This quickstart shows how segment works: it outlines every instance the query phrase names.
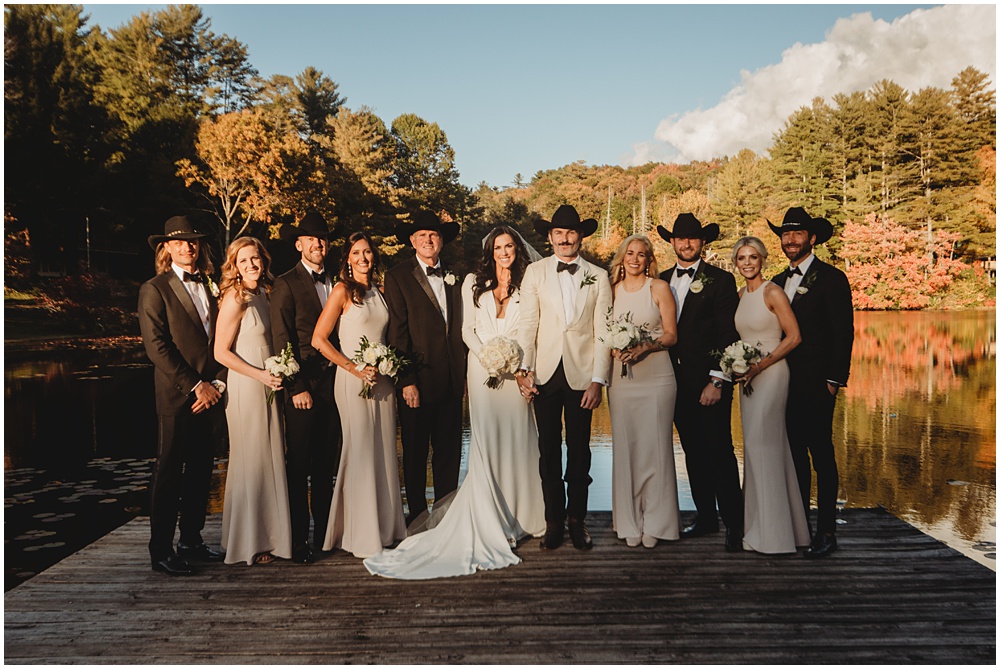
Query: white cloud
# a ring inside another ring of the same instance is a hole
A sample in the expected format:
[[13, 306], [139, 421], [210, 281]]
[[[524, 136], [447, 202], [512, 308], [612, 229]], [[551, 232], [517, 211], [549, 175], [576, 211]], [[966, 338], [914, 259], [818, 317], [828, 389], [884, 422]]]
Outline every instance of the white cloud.
[[715, 106], [674, 115], [659, 122], [653, 141], [633, 145], [632, 164], [664, 159], [685, 162], [735, 154], [744, 147], [763, 152], [791, 113], [818, 97], [829, 99], [835, 94], [866, 90], [879, 80], [890, 79], [912, 92], [928, 86], [950, 88], [952, 77], [971, 65], [988, 74], [995, 87], [996, 75], [996, 5], [950, 5], [914, 11], [889, 23], [865, 13], [838, 20], [821, 43], [804, 45], [797, 43], [783, 52], [781, 63], [741, 74], [741, 81]]

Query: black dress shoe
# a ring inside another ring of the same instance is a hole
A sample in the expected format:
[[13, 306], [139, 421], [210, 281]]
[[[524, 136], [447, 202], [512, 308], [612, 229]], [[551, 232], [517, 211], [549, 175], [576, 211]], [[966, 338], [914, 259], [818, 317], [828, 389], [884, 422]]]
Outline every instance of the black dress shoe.
[[171, 555], [163, 559], [152, 563], [152, 569], [172, 576], [185, 576], [192, 575], [196, 572], [189, 563], [176, 555]]
[[568, 521], [568, 530], [574, 547], [580, 550], [590, 550], [593, 546], [593, 542], [583, 521], [570, 518]]
[[725, 550], [728, 552], [740, 552], [743, 550], [742, 539], [742, 532], [738, 531], [733, 528], [726, 528]]
[[831, 533], [822, 533], [815, 536], [810, 546], [805, 553], [805, 558], [820, 558], [825, 557], [836, 551], [838, 547], [835, 535]]
[[303, 564], [316, 562], [315, 554], [310, 544], [306, 543], [293, 547], [292, 554], [292, 561]]
[[561, 546], [564, 541], [565, 527], [563, 523], [556, 523], [546, 522], [546, 531], [544, 536], [540, 543], [541, 550], [553, 550]]
[[681, 538], [693, 538], [719, 532], [719, 524], [711, 525], [697, 521], [692, 524], [684, 528], [681, 533]]
[[197, 560], [207, 562], [220, 562], [224, 560], [225, 554], [224, 552], [213, 549], [203, 542], [193, 547], [183, 543], [178, 543], [177, 548], [177, 554], [180, 558]]

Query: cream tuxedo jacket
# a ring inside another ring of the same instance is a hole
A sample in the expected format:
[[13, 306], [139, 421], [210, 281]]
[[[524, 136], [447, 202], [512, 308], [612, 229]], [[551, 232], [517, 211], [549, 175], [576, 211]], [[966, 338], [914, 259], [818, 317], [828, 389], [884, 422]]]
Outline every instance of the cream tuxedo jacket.
[[562, 294], [556, 269], [558, 260], [554, 255], [530, 264], [521, 283], [520, 322], [518, 330], [518, 340], [524, 352], [522, 367], [535, 372], [536, 383], [544, 384], [551, 378], [561, 359], [568, 384], [575, 390], [585, 390], [595, 377], [607, 380], [610, 373], [611, 363], [610, 348], [599, 340], [607, 334], [606, 318], [612, 303], [609, 279], [605, 270], [580, 258], [581, 269], [576, 272], [574, 279], [584, 284], [578, 292], [571, 321], [567, 324]]

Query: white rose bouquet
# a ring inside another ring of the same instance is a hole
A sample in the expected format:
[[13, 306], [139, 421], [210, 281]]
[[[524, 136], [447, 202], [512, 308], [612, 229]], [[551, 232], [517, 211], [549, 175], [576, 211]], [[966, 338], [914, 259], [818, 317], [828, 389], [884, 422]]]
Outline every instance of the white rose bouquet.
[[[759, 363], [763, 359], [763, 354], [759, 348], [760, 343], [753, 345], [743, 340], [738, 340], [728, 346], [721, 353], [713, 350], [713, 355], [719, 358], [721, 370], [735, 379], [745, 375], [749, 370], [751, 365]], [[743, 381], [743, 395], [751, 396], [753, 390], [749, 381]]]
[[[301, 369], [294, 357], [291, 342], [287, 342], [284, 350], [278, 355], [267, 358], [264, 362], [264, 367], [267, 372], [273, 376], [280, 377], [284, 380], [292, 379]], [[276, 393], [276, 390], [270, 390], [266, 398], [267, 404], [271, 403]]]
[[503, 386], [503, 374], [514, 374], [519, 368], [524, 354], [518, 343], [504, 336], [496, 336], [484, 344], [477, 357], [489, 376], [485, 384], [492, 389], [498, 389]]
[[[408, 362], [406, 358], [398, 353], [395, 348], [380, 342], [372, 342], [362, 335], [359, 349], [352, 361], [356, 363], [356, 368], [359, 372], [367, 366], [375, 367], [378, 373], [395, 380], [399, 372]], [[366, 382], [359, 393], [359, 397], [366, 399], [371, 399], [373, 386]]]
[[[637, 325], [632, 320], [632, 312], [623, 313], [616, 319], [613, 314], [613, 307], [609, 307], [606, 317], [607, 337], [599, 337], [601, 342], [619, 351], [631, 348], [643, 342], [653, 341], [647, 324]], [[627, 364], [622, 363], [621, 377], [627, 377]]]

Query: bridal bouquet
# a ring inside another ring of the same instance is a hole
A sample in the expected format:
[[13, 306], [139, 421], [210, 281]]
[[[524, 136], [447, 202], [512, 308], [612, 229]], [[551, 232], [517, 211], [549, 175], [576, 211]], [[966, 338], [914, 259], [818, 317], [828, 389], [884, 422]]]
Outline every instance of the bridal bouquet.
[[[264, 362], [264, 367], [267, 372], [273, 376], [280, 377], [284, 380], [292, 379], [300, 370], [299, 365], [295, 359], [293, 354], [291, 342], [287, 342], [285, 348], [279, 355], [268, 357]], [[276, 390], [270, 390], [266, 399], [267, 404], [271, 404], [276, 393]]]
[[[738, 340], [725, 348], [723, 352], [714, 351], [713, 355], [719, 358], [721, 370], [732, 377], [737, 378], [747, 373], [751, 365], [759, 363], [764, 356], [759, 348], [759, 343], [755, 346], [743, 340]], [[743, 395], [751, 396], [753, 390], [749, 381], [743, 381]]]
[[[356, 363], [356, 368], [359, 372], [369, 365], [376, 368], [378, 373], [395, 380], [403, 366], [407, 363], [407, 359], [399, 353], [394, 347], [378, 342], [372, 342], [362, 335], [359, 349], [352, 361]], [[366, 399], [371, 399], [373, 386], [366, 382], [359, 393], [359, 397]]]
[[524, 353], [518, 343], [504, 336], [496, 336], [484, 344], [478, 355], [479, 360], [489, 376], [485, 384], [491, 389], [498, 389], [503, 386], [503, 374], [514, 374], [519, 368]]
[[[617, 350], [624, 350], [634, 347], [640, 343], [652, 340], [647, 324], [638, 325], [633, 322], [631, 312], [626, 312], [615, 319], [613, 315], [613, 307], [609, 307], [606, 318], [606, 325], [608, 334], [606, 338], [600, 337], [600, 341]], [[627, 363], [622, 363], [621, 377], [627, 376]]]

